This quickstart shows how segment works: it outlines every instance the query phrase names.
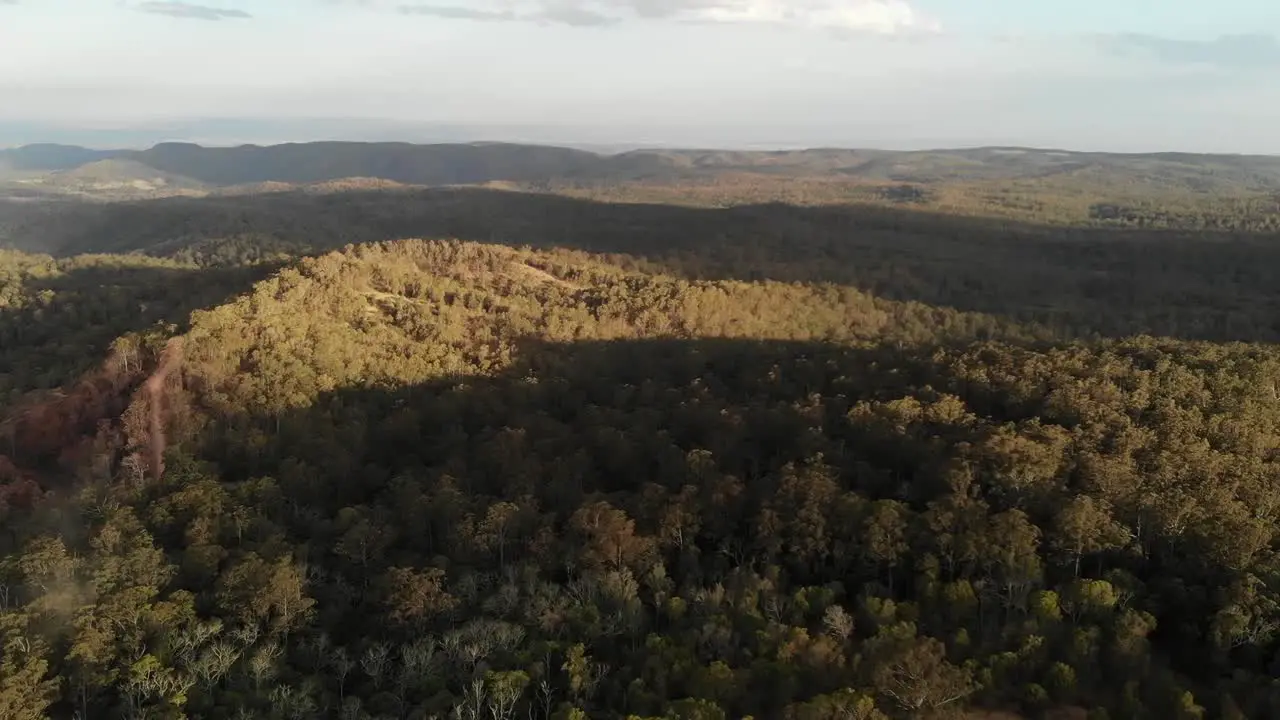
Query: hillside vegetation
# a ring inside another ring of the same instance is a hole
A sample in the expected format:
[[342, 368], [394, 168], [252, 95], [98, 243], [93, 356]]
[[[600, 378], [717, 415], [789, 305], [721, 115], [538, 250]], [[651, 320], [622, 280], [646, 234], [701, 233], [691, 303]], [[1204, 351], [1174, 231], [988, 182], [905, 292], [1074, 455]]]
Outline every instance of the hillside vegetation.
[[74, 146], [54, 144], [34, 144], [21, 147], [0, 150], [0, 179], [8, 172], [35, 173], [68, 170], [90, 163], [111, 158], [121, 154], [121, 151], [107, 151], [95, 150]]
[[1060, 337], [1125, 336], [1144, 333], [1210, 340], [1280, 340], [1280, 247], [1273, 233], [1221, 230], [1060, 226], [950, 215], [905, 207], [800, 207], [776, 203], [725, 208], [693, 208], [651, 203], [597, 201], [546, 194], [471, 188], [454, 189], [279, 193], [249, 197], [179, 198], [133, 203], [0, 203], [0, 238], [24, 250], [56, 254], [138, 252], [177, 260], [223, 265], [300, 251], [325, 251], [353, 243], [412, 237], [449, 237], [489, 243], [571, 248], [624, 255], [623, 264], [693, 279], [763, 279], [841, 284], [884, 298], [986, 313], [1053, 328]]
[[[119, 202], [29, 200], [1, 205], [0, 294], [0, 718], [539, 720], [1227, 719], [1280, 717], [1274, 662], [1280, 649], [1280, 258], [1266, 213], [1212, 192], [1201, 222], [992, 218], [928, 205], [979, 186], [931, 179], [866, 204], [657, 202], [724, 179], [695, 177], [701, 167], [753, 164], [752, 177], [790, 178], [788, 165], [824, 162], [887, 174], [893, 154], [839, 150], [804, 154], [652, 153], [640, 161], [683, 166], [691, 176], [517, 190], [408, 187], [376, 173], [301, 189], [271, 185], [250, 147], [240, 159], [263, 193]], [[964, 181], [1022, 193], [1003, 168], [1069, 162], [986, 150], [984, 177]], [[193, 147], [164, 148], [172, 163], [192, 163], [227, 181], [235, 164]], [[85, 177], [140, 161], [116, 158], [70, 170]], [[1150, 206], [1173, 214], [1182, 191], [1169, 190]], [[548, 149], [538, 163], [596, 161]], [[330, 148], [334, 165], [359, 166], [343, 146]]]
[[[278, 145], [209, 148], [187, 143], [165, 143], [146, 150], [97, 151], [51, 144], [0, 151], [0, 198], [37, 192], [49, 196], [89, 194], [111, 200], [193, 194], [252, 193], [278, 185], [298, 188], [356, 178], [419, 186], [502, 183], [533, 189], [633, 198], [647, 196], [666, 202], [730, 205], [775, 201], [804, 204], [909, 203], [941, 211], [1059, 222], [1173, 227], [1204, 226], [1245, 229], [1234, 224], [1244, 219], [1280, 230], [1275, 195], [1280, 186], [1280, 157], [1162, 153], [1132, 155], [999, 147], [897, 152], [873, 150], [819, 149], [782, 151], [644, 150], [605, 155], [574, 149], [504, 143], [438, 144], [319, 142]], [[90, 187], [73, 182], [76, 168], [103, 161], [118, 161], [119, 170]], [[163, 178], [165, 183], [136, 186], [141, 165], [145, 179]]]
[[551, 179], [576, 175], [611, 178], [756, 172], [804, 176], [835, 175], [878, 181], [925, 183], [953, 180], [1015, 180], [1067, 175], [1093, 175], [1095, 180], [1164, 183], [1158, 190], [1188, 188], [1202, 191], [1234, 189], [1268, 190], [1280, 187], [1280, 159], [1268, 156], [1204, 155], [1174, 153], [1126, 154], [1075, 152], [1027, 148], [985, 148], [913, 151], [819, 149], [778, 151], [638, 150], [615, 154], [600, 154], [566, 148], [506, 143], [437, 144], [333, 142], [312, 142], [268, 146], [206, 147], [188, 143], [163, 143], [147, 150], [94, 151], [70, 146], [38, 145], [0, 151], [0, 158], [17, 169], [59, 171], [106, 159], [127, 159], [166, 172], [215, 185], [234, 185], [268, 181], [305, 183], [353, 177], [374, 177], [412, 184], [455, 184], [492, 180]]
[[[1279, 357], [1273, 349], [1137, 339], [1091, 346], [1035, 345], [1028, 330], [990, 318], [880, 300], [848, 288], [765, 282], [691, 281], [623, 270], [600, 256], [409, 240], [347, 249], [283, 270], [231, 303], [197, 313], [176, 341], [154, 332], [115, 345], [109, 363], [53, 406], [11, 416], [5, 574], [10, 594], [1, 702], [17, 718], [114, 708], [128, 716], [419, 717], [477, 712], [498, 717], [910, 717], [977, 707], [1156, 718], [1275, 712], [1266, 665], [1274, 630], [1275, 465], [1280, 444]], [[56, 432], [65, 444], [48, 448], [28, 439]]]
[[499, 144], [444, 145], [412, 145], [405, 143], [343, 143], [331, 142], [282, 145], [265, 147], [205, 148], [195, 145], [172, 143], [128, 155], [137, 161], [160, 170], [215, 185], [235, 185], [260, 182], [313, 183], [352, 177], [372, 177], [410, 184], [428, 185], [465, 184], [497, 179], [527, 180], [570, 175], [587, 167], [598, 158], [592, 153], [561, 148]]

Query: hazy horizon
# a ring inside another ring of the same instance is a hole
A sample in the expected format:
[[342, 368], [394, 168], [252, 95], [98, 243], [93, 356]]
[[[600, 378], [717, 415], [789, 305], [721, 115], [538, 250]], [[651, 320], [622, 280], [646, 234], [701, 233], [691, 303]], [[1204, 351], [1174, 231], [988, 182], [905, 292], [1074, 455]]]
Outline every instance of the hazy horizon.
[[94, 145], [174, 139], [216, 143], [326, 138], [431, 140], [432, 128], [462, 129], [469, 137], [536, 142], [718, 147], [869, 147], [1034, 146], [1116, 152], [1280, 153], [1280, 86], [1272, 80], [1280, 66], [1280, 7], [1251, 0], [1128, 2], [1097, 0], [667, 0], [279, 0], [147, 0], [0, 0], [0, 143], [11, 145], [60, 136]]
[[449, 126], [429, 124], [384, 124], [328, 118], [299, 119], [285, 122], [242, 119], [194, 120], [151, 126], [101, 128], [51, 125], [15, 126], [0, 120], [0, 151], [35, 145], [64, 145], [96, 150], [142, 150], [164, 143], [190, 143], [212, 148], [248, 145], [266, 146], [295, 143], [342, 142], [433, 144], [503, 143], [566, 147], [606, 154], [639, 150], [780, 151], [831, 149], [911, 152], [989, 148], [1001, 148], [1080, 153], [1130, 154], [1139, 155], [1168, 153], [1277, 156], [1280, 152], [1195, 151], [1176, 147], [1130, 149], [1009, 142], [985, 142], [954, 137], [901, 144], [873, 144], [850, 138], [811, 142], [758, 139], [733, 141], [733, 132], [721, 133], [712, 128], [653, 132], [591, 128], [492, 126]]

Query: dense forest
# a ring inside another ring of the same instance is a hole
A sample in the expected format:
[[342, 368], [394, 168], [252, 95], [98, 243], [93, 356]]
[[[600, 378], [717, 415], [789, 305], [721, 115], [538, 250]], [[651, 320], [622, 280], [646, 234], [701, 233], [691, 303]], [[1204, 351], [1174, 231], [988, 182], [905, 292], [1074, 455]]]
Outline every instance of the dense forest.
[[440, 188], [318, 193], [295, 192], [219, 198], [179, 198], [123, 203], [0, 203], [0, 239], [18, 249], [64, 257], [86, 253], [136, 253], [189, 264], [223, 267], [280, 260], [296, 253], [332, 250], [348, 244], [416, 237], [453, 238], [506, 245], [580, 249], [614, 256], [613, 262], [632, 269], [689, 278], [831, 283], [890, 299], [1004, 316], [1019, 322], [1051, 326], [1063, 337], [1165, 335], [1208, 340], [1280, 340], [1280, 249], [1271, 233], [1256, 231], [1095, 227], [956, 215], [899, 206], [838, 205], [813, 207], [774, 203], [716, 208], [599, 200], [479, 188]]
[[947, 214], [918, 206], [906, 189], [886, 205], [761, 204], [714, 208], [612, 198], [459, 188], [287, 193], [98, 204], [19, 203], [0, 214], [10, 250], [0, 253], [0, 719], [590, 718], [697, 720], [1263, 718], [1280, 716], [1280, 363], [1276, 239], [1263, 224], [1165, 229]]
[[164, 143], [145, 150], [93, 150], [74, 146], [38, 145], [0, 150], [0, 200], [115, 200], [175, 197], [222, 197], [286, 191], [319, 192], [357, 188], [417, 188], [485, 184], [617, 201], [717, 207], [776, 202], [810, 206], [859, 203], [881, 206], [907, 204], [934, 212], [1066, 225], [1273, 232], [1280, 230], [1280, 158], [1265, 156], [1170, 153], [1120, 154], [1005, 147], [904, 151], [823, 148], [777, 151], [635, 149], [627, 152], [601, 153], [569, 148], [487, 142], [452, 144], [313, 142], [266, 146], [206, 147], [188, 143]]

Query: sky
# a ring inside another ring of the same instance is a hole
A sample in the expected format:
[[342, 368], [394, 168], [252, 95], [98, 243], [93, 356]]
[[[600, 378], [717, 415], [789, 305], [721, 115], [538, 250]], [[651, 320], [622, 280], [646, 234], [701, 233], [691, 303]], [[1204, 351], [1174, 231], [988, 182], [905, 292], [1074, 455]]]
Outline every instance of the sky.
[[786, 0], [0, 0], [0, 145], [49, 140], [104, 144], [175, 139], [219, 143], [322, 139], [491, 140], [738, 147], [846, 146], [895, 148], [1014, 145], [1114, 151], [1280, 152], [1280, 3], [1268, 0]]

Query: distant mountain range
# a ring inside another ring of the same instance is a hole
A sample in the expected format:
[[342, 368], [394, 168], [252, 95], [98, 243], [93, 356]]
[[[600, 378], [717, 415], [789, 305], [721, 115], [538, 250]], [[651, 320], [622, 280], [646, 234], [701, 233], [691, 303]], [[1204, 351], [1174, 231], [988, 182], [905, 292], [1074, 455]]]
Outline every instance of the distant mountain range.
[[186, 143], [163, 143], [145, 150], [95, 150], [71, 145], [41, 144], [0, 151], [0, 181], [32, 191], [89, 193], [125, 189], [154, 194], [206, 193], [224, 188], [265, 184], [304, 185], [359, 178], [417, 186], [461, 185], [503, 181], [517, 183], [673, 180], [739, 173], [860, 180], [868, 182], [925, 184], [947, 182], [1070, 179], [1206, 193], [1231, 191], [1280, 192], [1280, 157], [1182, 154], [1116, 154], [999, 147], [921, 151], [892, 151], [853, 149], [819, 149], [784, 151], [640, 150], [609, 154], [562, 147], [503, 143], [431, 144], [340, 142], [313, 142], [264, 146], [208, 147]]
[[5, 170], [23, 172], [44, 172], [68, 170], [90, 163], [122, 155], [127, 152], [120, 150], [95, 150], [77, 146], [57, 144], [32, 144], [12, 149], [0, 150], [0, 171]]

